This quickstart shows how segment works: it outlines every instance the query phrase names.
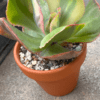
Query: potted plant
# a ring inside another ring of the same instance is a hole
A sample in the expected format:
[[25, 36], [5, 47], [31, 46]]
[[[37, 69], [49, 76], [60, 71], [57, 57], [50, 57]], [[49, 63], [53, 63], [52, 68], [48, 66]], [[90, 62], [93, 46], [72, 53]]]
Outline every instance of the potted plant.
[[[53, 0], [55, 1], [49, 0], [23, 0], [10, 0], [8, 2], [6, 14], [7, 15], [7, 19], [4, 18], [0, 18], [0, 34], [4, 36], [18, 41], [15, 46], [14, 49], [14, 57], [16, 62], [25, 75], [33, 79], [38, 83], [39, 83], [42, 88], [50, 94], [52, 95], [59, 96], [65, 95], [69, 93], [74, 89], [77, 84], [78, 77], [79, 75], [80, 67], [84, 61], [84, 60], [86, 56], [87, 43], [92, 41], [96, 39], [99, 35], [100, 29], [100, 7], [96, 0], [90, 0], [87, 6], [85, 8], [84, 1], [85, 0]], [[22, 45], [34, 55], [38, 55], [38, 56], [46, 61], [57, 61], [75, 58], [75, 60], [74, 60], [68, 64], [63, 63], [63, 66], [59, 68], [52, 70], [41, 71], [39, 70], [35, 70], [28, 68], [24, 65], [21, 63], [19, 54], [21, 45]], [[22, 31], [16, 29], [13, 25], [19, 25], [23, 27], [23, 32], [20, 32]], [[72, 48], [74, 44], [77, 45], [76, 49], [69, 49], [70, 47]]]

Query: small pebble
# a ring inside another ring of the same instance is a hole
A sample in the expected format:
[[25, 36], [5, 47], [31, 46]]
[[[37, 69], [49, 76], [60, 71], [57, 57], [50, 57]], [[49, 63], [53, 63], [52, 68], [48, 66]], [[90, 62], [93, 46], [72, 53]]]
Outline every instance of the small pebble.
[[33, 57], [29, 56], [27, 58], [29, 61], [33, 59], [31, 58]]
[[[22, 46], [19, 48], [21, 49], [19, 54], [20, 56], [20, 60], [23, 65], [27, 67], [35, 70], [39, 70], [44, 71], [53, 70], [63, 66], [70, 63], [71, 62], [75, 59], [75, 58], [63, 60], [53, 60], [55, 61], [50, 60], [46, 60], [42, 58], [35, 54], [30, 54], [32, 53], [27, 50]], [[82, 45], [82, 43], [78, 44], [80, 43], [75, 43], [71, 44], [73, 43], [68, 43], [68, 46], [67, 44], [65, 48], [70, 50], [71, 52], [71, 50], [80, 51], [82, 48], [83, 43]], [[94, 77], [96, 77], [95, 75]]]
[[31, 56], [31, 51], [30, 53], [27, 49], [26, 56], [26, 57], [29, 56]]
[[80, 45], [76, 47], [76, 51], [81, 51], [82, 49], [82, 45], [81, 47]]
[[29, 63], [29, 61], [27, 59], [25, 63], [27, 66]]
[[19, 53], [20, 57], [23, 58], [25, 56], [24, 53], [20, 52], [22, 53]]
[[37, 63], [37, 61], [32, 61], [32, 65], [36, 65]]
[[55, 66], [55, 69], [59, 68], [59, 66]]
[[40, 67], [39, 66], [35, 66], [35, 70], [40, 70]]
[[52, 67], [49, 69], [53, 70], [56, 68]]
[[50, 69], [45, 69], [45, 71], [48, 71]]
[[28, 68], [32, 68], [32, 65], [30, 64], [27, 65]]

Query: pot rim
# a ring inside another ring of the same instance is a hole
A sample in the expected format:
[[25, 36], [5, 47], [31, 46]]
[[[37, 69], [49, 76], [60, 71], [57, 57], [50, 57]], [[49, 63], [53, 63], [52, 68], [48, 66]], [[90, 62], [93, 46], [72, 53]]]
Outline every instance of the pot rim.
[[[27, 73], [31, 73], [35, 75], [35, 77], [37, 77], [41, 76], [41, 78], [45, 77], [47, 78], [49, 78], [45, 76], [49, 76], [48, 75], [51, 77], [53, 77], [54, 74], [56, 77], [59, 77], [62, 79], [63, 74], [62, 76], [56, 76], [58, 75], [58, 73], [61, 75], [60, 73], [67, 74], [65, 73], [70, 73], [70, 72], [66, 70], [69, 69], [73, 72], [75, 71], [75, 67], [73, 65], [76, 65], [76, 67], [80, 60], [81, 62], [80, 61], [80, 66], [82, 62], [83, 64], [83, 61], [81, 61], [81, 58], [84, 59], [85, 59], [85, 56], [82, 58], [83, 55], [85, 54], [87, 45], [85, 42], [83, 45], [83, 49], [82, 47], [83, 51], [82, 49], [83, 52], [72, 62], [67, 65], [61, 67], [53, 70], [44, 71], [34, 70], [26, 67], [20, 62], [19, 55], [17, 49], [18, 51], [21, 45], [18, 41], [15, 45], [14, 50], [13, 52], [16, 63], [17, 63], [21, 70], [25, 70]], [[40, 81], [44, 79], [40, 79], [39, 79]], [[73, 68], [73, 66], [74, 67], [74, 71]]]

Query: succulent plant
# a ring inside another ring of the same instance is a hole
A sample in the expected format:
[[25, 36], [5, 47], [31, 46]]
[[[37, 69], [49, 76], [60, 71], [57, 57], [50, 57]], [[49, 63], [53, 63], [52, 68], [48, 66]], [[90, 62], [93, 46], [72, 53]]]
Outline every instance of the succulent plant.
[[[5, 18], [0, 18], [0, 34], [6, 37], [17, 40], [25, 47], [30, 51], [34, 53], [39, 53], [43, 57], [45, 57], [59, 54], [63, 53], [70, 52], [70, 51], [63, 47], [61, 44], [65, 42], [68, 43], [78, 43], [85, 42], [83, 43], [91, 42], [97, 38], [98, 35], [99, 37], [100, 27], [100, 7], [96, 0], [90, 0], [87, 6], [85, 8], [84, 0], [23, 0], [8, 0], [7, 11], [6, 10], [7, 19]], [[15, 25], [22, 26], [23, 28], [23, 32], [19, 30], [14, 27]]]

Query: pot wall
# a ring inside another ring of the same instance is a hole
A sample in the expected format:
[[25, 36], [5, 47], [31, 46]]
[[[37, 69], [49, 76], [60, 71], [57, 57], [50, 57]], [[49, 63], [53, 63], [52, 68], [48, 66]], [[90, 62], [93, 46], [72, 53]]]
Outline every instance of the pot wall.
[[78, 77], [79, 75], [80, 67], [84, 61], [86, 56], [87, 46], [87, 44], [84, 44], [83, 47], [83, 51], [81, 55], [74, 60], [74, 61], [67, 65], [57, 69], [48, 71], [39, 71], [30, 69], [21, 64], [19, 57], [19, 53], [20, 47], [21, 45], [17, 42], [14, 48], [14, 56], [15, 60], [19, 67], [25, 75], [32, 79], [33, 79], [48, 93], [52, 95], [59, 96], [65, 95], [69, 93], [74, 89], [77, 84]]

